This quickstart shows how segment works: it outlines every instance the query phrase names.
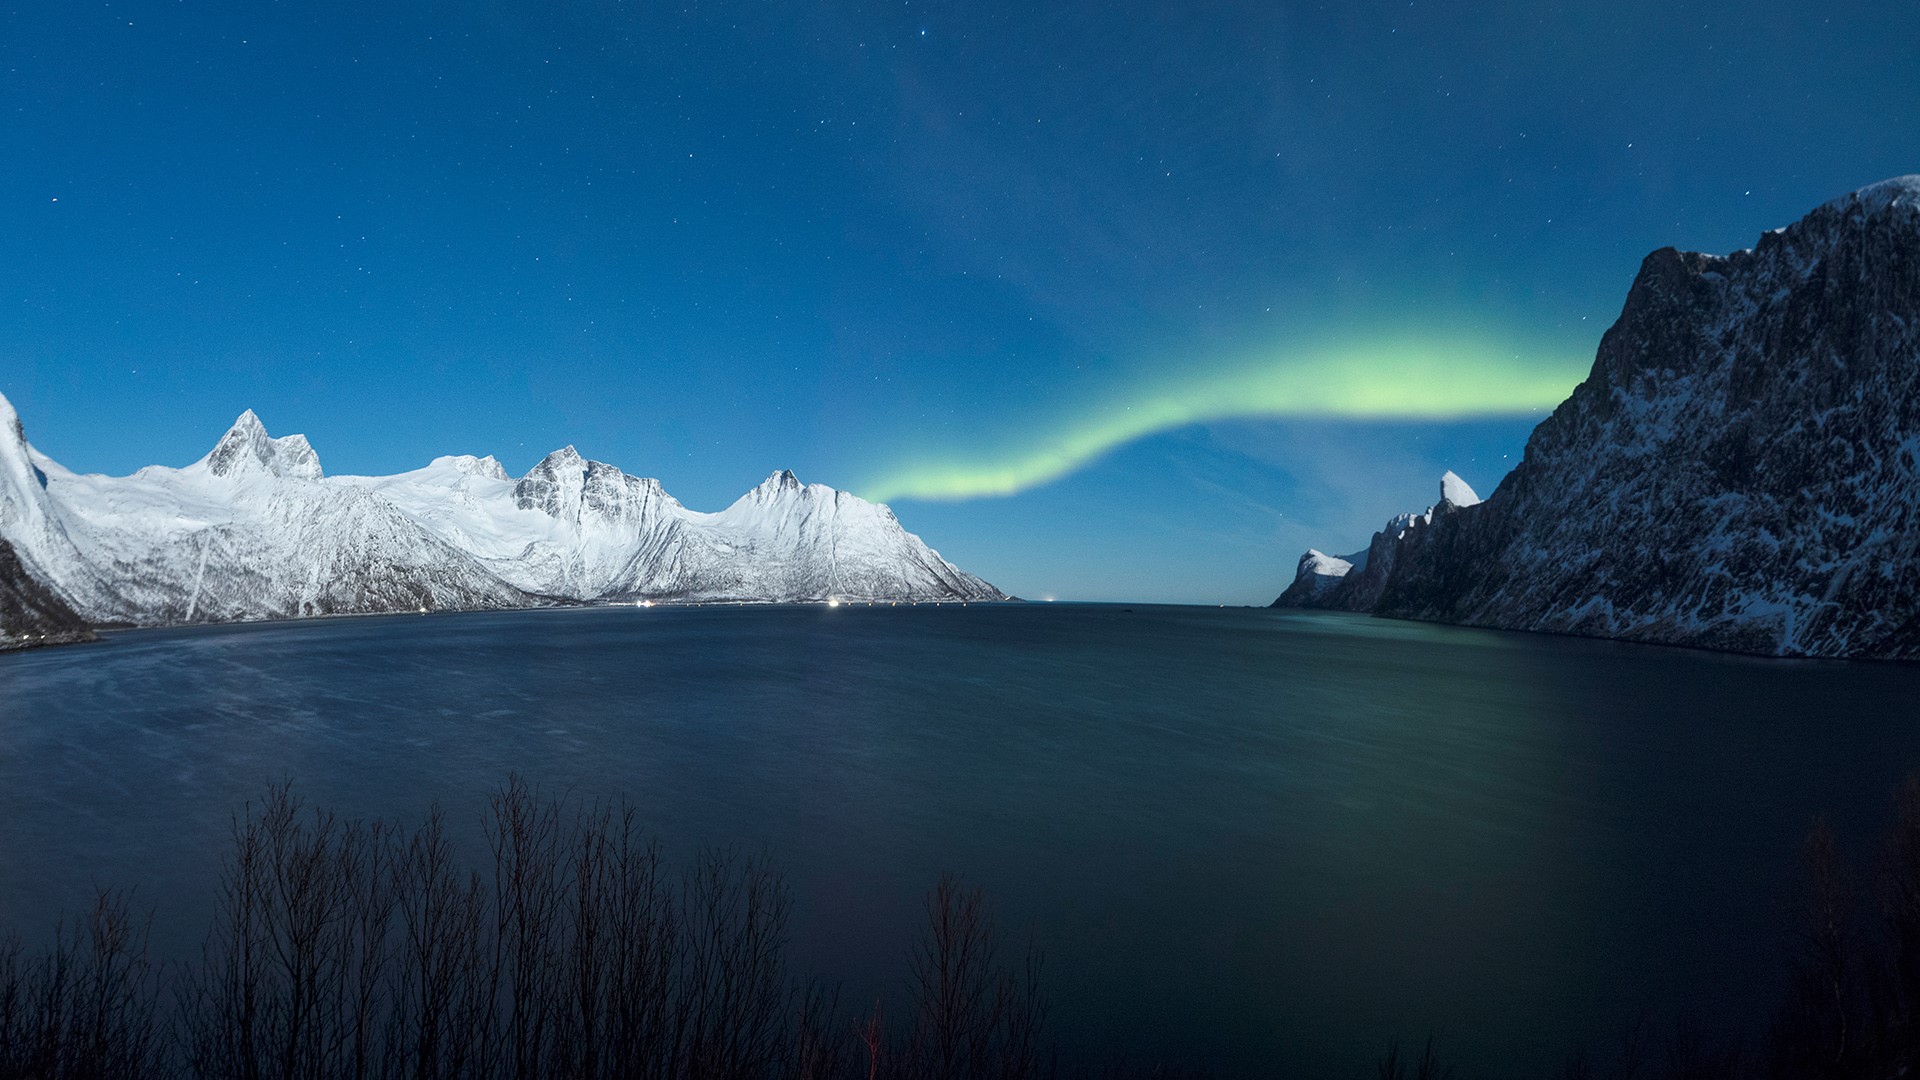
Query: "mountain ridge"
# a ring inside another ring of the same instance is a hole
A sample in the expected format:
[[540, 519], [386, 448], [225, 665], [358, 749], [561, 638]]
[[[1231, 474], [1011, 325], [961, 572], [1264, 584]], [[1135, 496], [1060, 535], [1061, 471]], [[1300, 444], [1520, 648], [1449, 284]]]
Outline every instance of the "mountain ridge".
[[1001, 600], [1003, 592], [948, 563], [899, 523], [890, 510], [782, 471], [715, 514], [687, 510], [654, 479], [635, 477], [564, 446], [515, 479], [491, 457], [443, 456], [414, 471], [384, 477], [328, 476], [304, 435], [273, 437], [251, 409], [243, 413], [204, 457], [186, 467], [147, 466], [125, 477], [73, 473], [32, 448], [10, 403], [0, 395], [0, 542], [6, 542], [4, 587], [50, 597], [84, 624], [152, 626], [345, 614], [641, 601], [748, 602]]

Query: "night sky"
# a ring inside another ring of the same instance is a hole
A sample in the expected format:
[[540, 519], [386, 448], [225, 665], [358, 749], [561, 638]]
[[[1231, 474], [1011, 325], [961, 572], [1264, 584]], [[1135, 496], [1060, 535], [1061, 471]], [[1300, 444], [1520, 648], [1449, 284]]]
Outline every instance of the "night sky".
[[1920, 167], [1920, 4], [1876, 3], [1095, 3], [282, 3], [19, 3], [0, 9], [0, 382], [39, 447], [75, 470], [114, 472], [194, 461], [249, 406], [278, 434], [306, 432], [330, 473], [406, 471], [444, 453], [494, 453], [516, 474], [561, 444], [662, 482], [689, 507], [716, 510], [776, 468], [893, 503], [903, 521], [957, 563], [1024, 597], [1265, 603], [1285, 585], [1302, 548], [1354, 549], [1389, 515], [1429, 504], [1448, 466], [1487, 493], [1518, 457], [1527, 431], [1583, 374], [1643, 255], [1663, 245], [1724, 253], [1855, 187]]

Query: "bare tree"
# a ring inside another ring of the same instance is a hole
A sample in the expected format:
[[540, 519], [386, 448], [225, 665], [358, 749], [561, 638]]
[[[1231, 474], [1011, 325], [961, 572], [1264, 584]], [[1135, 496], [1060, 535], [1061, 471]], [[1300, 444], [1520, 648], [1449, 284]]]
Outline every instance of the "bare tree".
[[1858, 1076], [1867, 1051], [1862, 1002], [1861, 960], [1853, 922], [1858, 902], [1853, 880], [1830, 827], [1824, 820], [1817, 822], [1801, 848], [1805, 883], [1798, 913], [1799, 928], [1793, 960], [1791, 995], [1774, 1029], [1773, 1071], [1777, 1075], [1812, 1080]]
[[785, 961], [793, 899], [768, 858], [709, 849], [672, 874], [628, 805], [575, 806], [543, 797], [515, 776], [493, 796], [482, 828], [488, 865], [477, 871], [456, 853], [444, 813], [435, 806], [416, 829], [345, 820], [305, 805], [284, 783], [234, 816], [215, 912], [197, 962], [177, 969], [170, 1024], [163, 1023], [159, 976], [146, 959], [145, 928], [130, 917], [125, 899], [103, 895], [85, 924], [31, 957], [17, 941], [0, 942], [0, 1080], [161, 1080], [173, 1076], [229, 1080], [819, 1080], [857, 1079], [1030, 1080], [1053, 1072], [1037, 951], [1005, 964], [982, 894], [945, 877], [927, 897], [928, 922], [911, 956], [909, 1025], [888, 1033], [878, 1007], [856, 1027], [841, 1013], [835, 988], [792, 978]]
[[436, 806], [409, 839], [393, 867], [393, 888], [399, 930], [391, 969], [385, 1063], [388, 1075], [430, 1080], [491, 1076], [495, 1041], [492, 951], [483, 940], [487, 896], [478, 873], [458, 869], [441, 810]]
[[564, 878], [558, 803], [542, 801], [517, 774], [493, 797], [486, 830], [493, 855], [496, 969], [506, 1005], [507, 1074], [515, 1080], [538, 1080], [547, 1059], [559, 955], [559, 929], [568, 882]]
[[28, 959], [17, 939], [0, 940], [0, 1077], [43, 1078], [47, 1080], [142, 1080], [162, 1074], [161, 1048], [157, 1026], [159, 983], [147, 951], [147, 923], [133, 915], [127, 895], [102, 891], [81, 923], [57, 930], [52, 945], [37, 958]]
[[676, 1052], [686, 1076], [735, 1078], [765, 1075], [778, 1058], [786, 989], [783, 957], [791, 902], [784, 883], [766, 860], [710, 850], [700, 855], [683, 877], [681, 892], [682, 961], [677, 990], [679, 1044]]
[[909, 960], [916, 1021], [904, 1058], [909, 1071], [932, 1080], [983, 1080], [988, 1077], [1025, 1078], [1042, 1074], [1041, 1039], [1048, 1007], [1037, 989], [1041, 963], [1037, 952], [1029, 948], [1022, 969], [1009, 969], [1000, 959], [996, 931], [980, 890], [964, 888], [957, 877], [944, 875], [925, 899], [927, 922]]
[[1442, 1064], [1435, 1053], [1434, 1041], [1431, 1034], [1425, 1042], [1420, 1054], [1410, 1060], [1403, 1059], [1398, 1042], [1390, 1044], [1388, 1051], [1377, 1063], [1376, 1074], [1379, 1080], [1449, 1080], [1453, 1074], [1452, 1068]]

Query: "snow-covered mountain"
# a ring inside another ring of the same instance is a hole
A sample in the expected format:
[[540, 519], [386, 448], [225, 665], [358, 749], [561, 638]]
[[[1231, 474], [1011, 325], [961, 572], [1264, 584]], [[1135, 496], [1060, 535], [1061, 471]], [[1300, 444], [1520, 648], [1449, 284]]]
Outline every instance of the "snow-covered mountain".
[[565, 447], [515, 481], [493, 458], [444, 457], [415, 472], [385, 477], [325, 476], [317, 455], [302, 435], [273, 438], [252, 411], [243, 414], [206, 457], [181, 469], [150, 465], [125, 478], [75, 474], [30, 447], [10, 403], [0, 400], [0, 633], [8, 631], [7, 588], [36, 590], [95, 625], [159, 625], [346, 613], [523, 607], [562, 602], [895, 600], [1005, 599], [995, 587], [952, 566], [901, 526], [888, 508], [780, 472], [718, 514], [687, 510], [651, 479], [635, 478]]
[[1863, 188], [1761, 237], [1755, 248], [1722, 257], [1661, 249], [1645, 259], [1617, 322], [1604, 334], [1590, 376], [1531, 434], [1523, 460], [1482, 505], [1451, 508], [1371, 546], [1365, 574], [1348, 573], [1318, 593], [1295, 584], [1280, 601], [1432, 620], [1788, 655], [1920, 657], [1920, 176], [1906, 176]]

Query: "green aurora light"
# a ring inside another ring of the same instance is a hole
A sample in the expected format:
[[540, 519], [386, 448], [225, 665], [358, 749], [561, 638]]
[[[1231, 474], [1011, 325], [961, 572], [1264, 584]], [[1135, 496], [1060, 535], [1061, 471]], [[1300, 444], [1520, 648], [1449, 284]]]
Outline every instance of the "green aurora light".
[[914, 459], [864, 485], [863, 496], [878, 501], [913, 499], [949, 501], [1012, 495], [1055, 481], [1088, 465], [1118, 446], [1160, 432], [1211, 421], [1264, 418], [1307, 418], [1445, 421], [1536, 414], [1553, 409], [1584, 378], [1590, 362], [1478, 340], [1425, 339], [1313, 350], [1298, 358], [1251, 363], [1178, 386], [1146, 387], [1103, 403], [1089, 415], [1059, 425], [1057, 434], [1038, 442], [964, 458], [957, 454]]

